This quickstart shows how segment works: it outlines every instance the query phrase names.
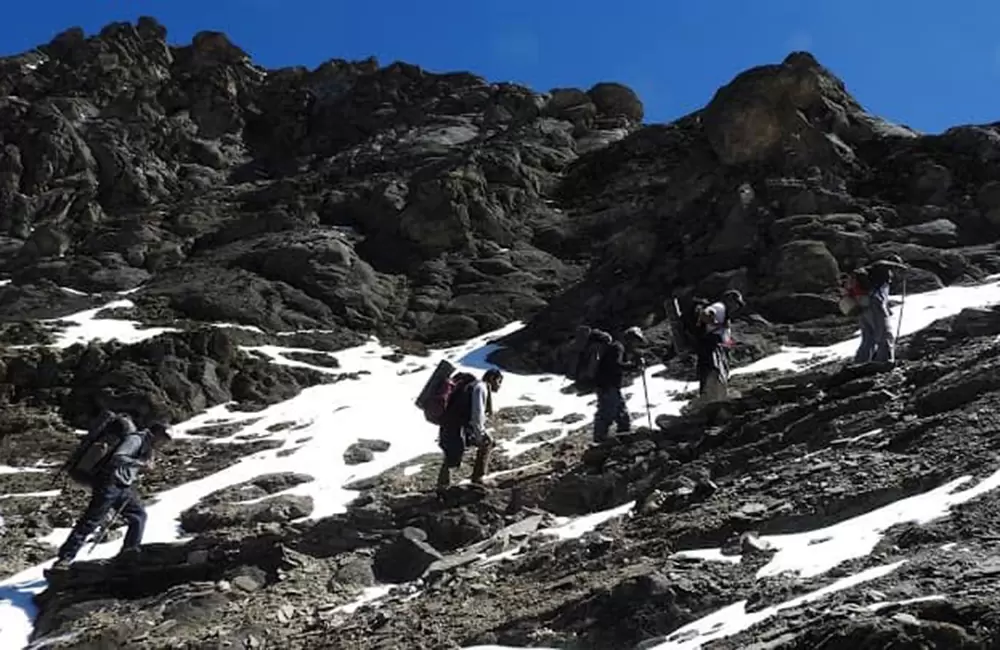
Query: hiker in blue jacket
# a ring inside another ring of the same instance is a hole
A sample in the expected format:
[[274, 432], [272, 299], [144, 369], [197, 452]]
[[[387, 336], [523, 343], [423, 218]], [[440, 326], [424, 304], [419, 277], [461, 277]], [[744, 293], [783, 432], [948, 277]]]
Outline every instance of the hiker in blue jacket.
[[141, 543], [146, 520], [146, 512], [133, 486], [140, 469], [153, 467], [153, 452], [156, 447], [170, 439], [168, 428], [164, 423], [156, 422], [146, 429], [128, 433], [111, 455], [98, 480], [94, 484], [89, 504], [58, 552], [58, 558], [51, 569], [63, 569], [69, 566], [90, 534], [94, 532], [109, 512], [120, 511], [128, 526], [122, 549], [122, 555], [137, 552]]
[[486, 430], [487, 417], [493, 414], [492, 394], [500, 390], [504, 376], [499, 369], [491, 368], [485, 372], [481, 380], [473, 380], [456, 388], [448, 403], [444, 419], [439, 430], [439, 443], [444, 455], [437, 482], [437, 489], [440, 494], [450, 486], [451, 470], [460, 466], [466, 449], [475, 446], [476, 453], [470, 482], [481, 486], [487, 468], [494, 441]]

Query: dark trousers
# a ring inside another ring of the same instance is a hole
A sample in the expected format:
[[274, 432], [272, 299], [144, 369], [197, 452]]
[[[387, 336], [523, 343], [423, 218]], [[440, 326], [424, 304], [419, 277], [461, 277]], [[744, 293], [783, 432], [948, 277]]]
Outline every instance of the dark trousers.
[[439, 432], [439, 443], [444, 455], [437, 482], [438, 489], [449, 487], [451, 480], [451, 470], [458, 468], [461, 464], [466, 450], [469, 446], [476, 446], [476, 453], [472, 473], [470, 480], [476, 483], [481, 482], [486, 471], [492, 450], [492, 442], [486, 438], [478, 439], [474, 436], [469, 435], [465, 427], [448, 427], [442, 426]]
[[141, 543], [147, 515], [137, 494], [131, 486], [121, 486], [112, 478], [94, 487], [90, 501], [84, 513], [75, 525], [66, 541], [58, 551], [58, 557], [62, 560], [72, 560], [77, 554], [89, 535], [99, 526], [109, 512], [114, 512], [121, 508], [121, 514], [128, 526], [123, 545], [123, 550], [137, 549]]
[[611, 424], [615, 422], [617, 433], [627, 433], [631, 427], [630, 416], [620, 387], [605, 387], [597, 389], [597, 409], [594, 421], [594, 440], [600, 442], [607, 439], [608, 434]]
[[699, 383], [699, 397], [706, 401], [714, 401], [726, 399], [728, 391], [728, 381], [729, 373], [728, 352], [721, 337], [715, 334], [704, 335], [698, 343], [697, 356], [697, 371]]

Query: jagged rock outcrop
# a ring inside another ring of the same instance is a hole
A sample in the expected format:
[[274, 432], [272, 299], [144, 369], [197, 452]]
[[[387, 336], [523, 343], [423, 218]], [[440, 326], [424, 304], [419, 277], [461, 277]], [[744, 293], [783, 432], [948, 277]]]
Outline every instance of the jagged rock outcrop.
[[145, 316], [227, 321], [276, 329], [341, 325], [362, 331], [435, 341], [467, 337], [532, 313], [580, 276], [582, 261], [559, 259], [556, 240], [535, 241], [559, 216], [550, 199], [568, 162], [633, 132], [644, 116], [640, 99], [624, 85], [602, 82], [587, 92], [563, 88], [544, 95], [511, 84], [494, 84], [468, 73], [432, 74], [401, 62], [382, 68], [374, 61], [332, 60], [309, 72], [301, 67], [264, 71], [221, 33], [201, 32], [185, 47], [167, 45], [165, 29], [149, 17], [134, 25], [117, 22], [91, 38], [72, 28], [32, 53], [5, 59], [0, 69], [1, 158], [0, 233], [5, 237], [0, 266], [20, 286], [51, 282], [89, 292], [145, 287], [135, 298]]
[[212, 328], [179, 333], [166, 333], [133, 345], [123, 345], [118, 342], [78, 344], [62, 350], [43, 348], [21, 350], [3, 360], [0, 376], [0, 392], [5, 402], [28, 402], [55, 406], [70, 423], [85, 429], [101, 409], [122, 410], [133, 414], [140, 424], [161, 417], [174, 422], [189, 418], [210, 406], [231, 401], [244, 403], [245, 407], [257, 408], [293, 397], [304, 387], [334, 380], [332, 376], [309, 369], [273, 365], [239, 350], [224, 331]]
[[837, 275], [873, 258], [896, 251], [912, 268], [904, 275], [910, 293], [983, 277], [1000, 269], [993, 243], [1000, 234], [990, 220], [991, 186], [1000, 140], [994, 127], [958, 127], [938, 136], [924, 136], [869, 115], [847, 92], [843, 83], [807, 53], [793, 53], [782, 63], [749, 69], [717, 92], [704, 109], [668, 125], [642, 128], [597, 154], [573, 161], [560, 188], [563, 209], [577, 239], [576, 251], [593, 256], [583, 281], [554, 299], [523, 329], [503, 341], [511, 348], [494, 355], [496, 361], [527, 369], [560, 370], [560, 351], [580, 323], [620, 330], [631, 324], [647, 325], [660, 350], [666, 351], [663, 301], [671, 295], [714, 295], [729, 287], [743, 290], [754, 310], [780, 326], [770, 333], [746, 326], [742, 335], [746, 355], [759, 356], [774, 349], [764, 339], [805, 343], [818, 328], [832, 333], [844, 320], [836, 306]]

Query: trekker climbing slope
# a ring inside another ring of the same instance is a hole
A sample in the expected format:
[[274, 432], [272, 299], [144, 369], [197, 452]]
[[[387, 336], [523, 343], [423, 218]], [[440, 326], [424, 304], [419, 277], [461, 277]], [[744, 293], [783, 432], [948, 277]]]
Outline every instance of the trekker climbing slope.
[[[104, 418], [97, 428], [87, 435], [92, 439], [86, 446], [82, 445], [68, 463], [70, 476], [79, 481], [89, 484], [92, 490], [90, 502], [59, 551], [53, 570], [65, 569], [75, 557], [89, 536], [101, 523], [109, 512], [120, 512], [128, 525], [120, 556], [126, 556], [139, 551], [146, 520], [146, 512], [133, 486], [140, 469], [152, 467], [154, 448], [171, 439], [166, 424], [159, 422], [151, 424], [147, 429], [136, 431], [128, 416], [113, 415]], [[89, 451], [101, 445], [93, 443], [102, 432], [117, 426], [122, 433], [114, 433], [120, 440], [116, 446], [103, 446], [104, 451], [95, 454]], [[90, 455], [98, 456], [98, 460], [81, 472], [80, 460]]]
[[853, 301], [852, 311], [858, 315], [861, 337], [861, 341], [854, 358], [855, 363], [864, 363], [872, 361], [894, 364], [894, 336], [891, 320], [892, 312], [889, 302], [890, 287], [893, 277], [893, 270], [901, 270], [907, 268], [898, 255], [893, 255], [885, 259], [876, 261], [856, 269], [848, 276], [847, 297]]
[[617, 433], [628, 433], [631, 429], [631, 418], [621, 391], [625, 374], [643, 370], [644, 360], [635, 347], [646, 339], [639, 327], [630, 327], [623, 333], [622, 340], [605, 342], [599, 352], [594, 380], [597, 397], [597, 407], [593, 427], [593, 439], [596, 444], [607, 441], [611, 423], [615, 424]]
[[728, 353], [733, 344], [730, 322], [746, 305], [741, 293], [733, 288], [724, 292], [718, 301], [697, 308], [697, 338], [696, 342], [697, 372], [699, 383], [699, 401], [706, 403], [728, 399], [729, 360]]
[[438, 494], [443, 493], [451, 484], [451, 470], [460, 466], [467, 447], [476, 447], [476, 452], [471, 479], [473, 484], [481, 485], [487, 469], [494, 442], [486, 430], [487, 417], [493, 414], [493, 394], [501, 389], [503, 375], [499, 369], [493, 368], [486, 371], [480, 381], [470, 375], [459, 373], [467, 378], [457, 377], [458, 382], [449, 397], [439, 428], [439, 445], [444, 455], [437, 482]]

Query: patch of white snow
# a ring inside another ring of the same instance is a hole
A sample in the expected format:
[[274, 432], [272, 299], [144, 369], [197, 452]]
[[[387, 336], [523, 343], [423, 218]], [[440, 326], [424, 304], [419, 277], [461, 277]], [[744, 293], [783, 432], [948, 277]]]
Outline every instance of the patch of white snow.
[[653, 646], [648, 650], [697, 650], [710, 641], [732, 636], [776, 615], [781, 611], [819, 600], [829, 595], [888, 575], [906, 562], [900, 561], [895, 563], [871, 568], [849, 577], [841, 579], [825, 587], [777, 605], [753, 612], [746, 612], [747, 600], [740, 601], [717, 611], [710, 615], [686, 625], [668, 636], [664, 643]]
[[60, 318], [41, 321], [45, 323], [56, 323], [60, 321], [66, 321], [73, 323], [58, 335], [54, 347], [61, 348], [69, 347], [77, 343], [85, 344], [93, 340], [107, 341], [114, 340], [127, 344], [133, 344], [159, 335], [166, 332], [177, 331], [176, 328], [139, 328], [137, 322], [124, 320], [96, 318], [96, 314], [105, 309], [130, 308], [135, 305], [132, 301], [124, 299], [108, 303], [100, 307], [86, 310]]

